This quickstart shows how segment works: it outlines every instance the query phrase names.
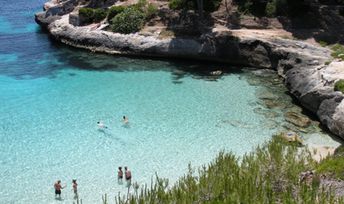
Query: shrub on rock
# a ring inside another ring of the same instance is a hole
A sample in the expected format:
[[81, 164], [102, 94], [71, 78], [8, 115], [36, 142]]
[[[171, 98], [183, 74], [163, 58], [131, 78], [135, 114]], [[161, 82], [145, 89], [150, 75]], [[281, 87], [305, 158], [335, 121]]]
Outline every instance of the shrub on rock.
[[335, 83], [334, 90], [337, 91], [342, 91], [340, 92], [344, 93], [344, 80], [342, 79], [340, 80], [339, 80]]
[[124, 11], [125, 9], [125, 7], [123, 6], [115, 6], [111, 7], [108, 11], [108, 14], [107, 19], [110, 21], [112, 19], [118, 14]]
[[80, 20], [82, 23], [83, 24], [88, 23], [92, 23], [94, 18], [94, 9], [90, 8], [80, 8], [79, 10], [79, 14]]
[[94, 15], [93, 22], [99, 22], [106, 18], [107, 13], [104, 9], [98, 8], [99, 9], [94, 9]]
[[113, 32], [124, 33], [122, 34], [127, 34], [139, 31], [143, 26], [145, 22], [146, 15], [141, 11], [132, 7], [129, 7], [119, 14], [116, 15], [111, 21], [111, 28]]

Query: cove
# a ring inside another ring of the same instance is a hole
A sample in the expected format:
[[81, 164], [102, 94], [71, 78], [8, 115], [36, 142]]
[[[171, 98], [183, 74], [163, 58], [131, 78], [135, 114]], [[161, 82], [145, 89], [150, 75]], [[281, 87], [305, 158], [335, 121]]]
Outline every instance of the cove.
[[[255, 72], [225, 65], [205, 64], [126, 58], [95, 54], [67, 48], [49, 41], [46, 33], [40, 31], [38, 27], [32, 28], [33, 19], [28, 18], [28, 14], [40, 9], [43, 2], [18, 1], [16, 7], [10, 2], [5, 3], [0, 23], [4, 25], [0, 33], [0, 186], [0, 203], [72, 203], [71, 180], [77, 178], [79, 185], [79, 194], [85, 203], [100, 203], [102, 194], [107, 193], [112, 200], [119, 192], [126, 193], [125, 185], [118, 185], [116, 171], [118, 166], [128, 166], [133, 172], [133, 181], [141, 185], [148, 184], [156, 173], [161, 177], [168, 178], [171, 184], [186, 172], [189, 163], [196, 168], [209, 163], [221, 150], [231, 151], [238, 155], [242, 155], [270, 138], [272, 134], [285, 130], [286, 125], [282, 110], [287, 108], [301, 110], [294, 105], [276, 74], [271, 74], [266, 78], [275, 80], [261, 81], [262, 75], [256, 76]], [[308, 134], [303, 134], [308, 143], [336, 145], [313, 121]], [[53, 183], [58, 179], [68, 186], [63, 192], [63, 201], [54, 200]], [[261, 99], [262, 94], [269, 95], [286, 106], [276, 107], [271, 111]], [[225, 71], [220, 77], [209, 76], [209, 70], [215, 70], [219, 67]], [[109, 128], [104, 131], [98, 131], [96, 121], [103, 120]], [[121, 119], [123, 115], [129, 116], [130, 126], [122, 126]], [[19, 8], [27, 8], [24, 12]]]
[[[1, 98], [0, 121], [2, 121], [1, 132], [1, 194], [2, 201], [9, 203], [41, 203], [54, 202], [52, 184], [56, 179], [60, 179], [65, 183], [76, 177], [80, 185], [80, 195], [84, 202], [91, 203], [99, 202], [102, 194], [106, 193], [113, 198], [118, 192], [126, 193], [126, 186], [117, 184], [116, 170], [118, 166], [128, 166], [133, 172], [133, 181], [140, 185], [149, 184], [156, 173], [161, 177], [168, 178], [172, 183], [186, 172], [189, 163], [196, 168], [208, 163], [222, 150], [231, 151], [238, 155], [242, 155], [270, 138], [272, 134], [283, 130], [283, 114], [279, 113], [279, 109], [272, 111], [267, 109], [259, 98], [269, 90], [259, 81], [263, 76], [257, 76], [251, 71], [234, 69], [227, 65], [226, 72], [219, 77], [209, 75], [209, 70], [219, 65], [189, 63], [126, 58], [95, 54], [60, 47], [58, 53], [44, 55], [37, 64], [55, 68], [49, 72], [37, 70], [29, 75], [22, 76], [18, 73], [7, 75], [2, 74], [0, 82]], [[289, 108], [296, 108], [291, 103], [289, 96], [279, 92], [282, 83], [275, 80], [275, 97], [281, 97], [281, 103], [289, 103]], [[323, 142], [335, 144], [317, 128], [308, 137], [314, 142], [314, 133]], [[101, 119], [109, 128], [100, 132], [95, 123]], [[66, 203], [72, 202], [72, 194], [68, 193], [69, 185], [63, 196]], [[120, 119], [124, 115], [129, 116], [130, 126], [123, 126]], [[266, 114], [274, 113], [274, 123]], [[36, 187], [27, 189], [28, 185]], [[27, 197], [22, 194], [32, 195]]]

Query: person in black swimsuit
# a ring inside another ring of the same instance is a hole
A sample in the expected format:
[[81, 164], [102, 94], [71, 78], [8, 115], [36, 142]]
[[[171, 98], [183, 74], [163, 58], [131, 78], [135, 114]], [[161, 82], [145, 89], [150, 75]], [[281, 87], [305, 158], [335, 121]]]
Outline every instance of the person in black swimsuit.
[[62, 188], [61, 182], [59, 179], [54, 185], [55, 193], [55, 197], [58, 196], [59, 196], [60, 199], [61, 197], [61, 189], [65, 188], [63, 186]]
[[123, 178], [123, 174], [122, 167], [118, 167], [118, 182], [121, 183]]

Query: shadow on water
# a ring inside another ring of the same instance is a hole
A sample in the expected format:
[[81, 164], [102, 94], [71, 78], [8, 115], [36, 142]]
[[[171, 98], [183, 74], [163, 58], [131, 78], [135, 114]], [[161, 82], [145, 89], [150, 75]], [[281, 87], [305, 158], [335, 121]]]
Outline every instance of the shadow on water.
[[[14, 47], [13, 51], [15, 60], [11, 62], [0, 62], [0, 74], [6, 75], [18, 79], [32, 79], [44, 77], [52, 79], [56, 77], [60, 70], [71, 69], [102, 72], [107, 71], [124, 72], [147, 71], [162, 71], [171, 72], [171, 79], [173, 83], [178, 84], [182, 83], [181, 79], [192, 76], [195, 79], [202, 79], [210, 81], [215, 81], [225, 75], [233, 73], [241, 73], [240, 68], [225, 64], [206, 61], [200, 62], [195, 60], [165, 59], [150, 57], [143, 57], [117, 56], [99, 53], [93, 53], [88, 51], [67, 46], [56, 41], [42, 42], [42, 38], [47, 38], [44, 30], [38, 30], [34, 37], [36, 43], [23, 51], [21, 47]], [[75, 73], [69, 72], [68, 76], [75, 76]], [[25, 36], [17, 36], [17, 38], [25, 38]]]

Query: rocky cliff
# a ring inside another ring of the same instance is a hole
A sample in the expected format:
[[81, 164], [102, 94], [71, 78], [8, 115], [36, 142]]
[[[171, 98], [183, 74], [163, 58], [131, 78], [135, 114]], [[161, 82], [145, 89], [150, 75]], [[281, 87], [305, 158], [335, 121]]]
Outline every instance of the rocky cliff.
[[211, 31], [196, 38], [181, 38], [183, 37], [161, 39], [154, 35], [149, 36], [137, 33], [126, 35], [104, 31], [101, 25], [80, 27], [71, 25], [69, 15], [76, 5], [76, 0], [68, 0], [61, 4], [47, 3], [44, 12], [36, 13], [36, 21], [47, 29], [53, 38], [69, 45], [94, 51], [115, 54], [121, 54], [147, 56], [155, 56], [173, 58], [180, 58], [209, 60], [237, 64], [239, 65], [273, 69], [277, 70], [279, 75], [284, 78], [286, 86], [305, 108], [317, 115], [323, 124], [328, 127], [330, 131], [344, 139], [344, 94], [340, 92], [335, 92], [333, 86], [338, 79], [344, 79], [344, 63], [335, 61], [330, 57], [331, 51], [325, 48], [315, 46], [304, 42], [287, 39], [272, 37], [268, 35], [256, 34], [248, 30], [229, 30], [225, 28], [215, 28]]

